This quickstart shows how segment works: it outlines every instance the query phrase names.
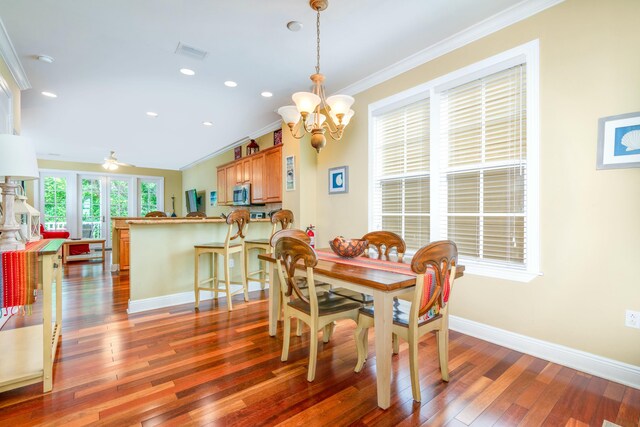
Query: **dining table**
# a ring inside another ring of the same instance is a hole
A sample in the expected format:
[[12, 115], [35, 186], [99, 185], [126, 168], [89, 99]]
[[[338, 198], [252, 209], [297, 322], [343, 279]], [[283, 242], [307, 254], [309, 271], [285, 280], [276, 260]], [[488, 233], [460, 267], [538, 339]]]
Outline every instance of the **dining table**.
[[[317, 249], [318, 263], [313, 269], [314, 279], [318, 282], [323, 282], [334, 287], [341, 287], [372, 296], [375, 311], [374, 322], [377, 393], [378, 406], [383, 409], [389, 408], [391, 397], [392, 324], [394, 297], [410, 292], [416, 281], [416, 275], [410, 269], [410, 258], [406, 258], [399, 262], [393, 255], [390, 260], [381, 260], [371, 257], [342, 258], [336, 255], [329, 249]], [[276, 336], [277, 323], [280, 316], [281, 292], [279, 279], [275, 271], [275, 259], [273, 254], [260, 254], [259, 259], [267, 262], [270, 280], [269, 291], [269, 336]], [[456, 279], [464, 274], [464, 266], [460, 265], [456, 269]], [[299, 268], [301, 277], [306, 274], [306, 268], [300, 263]]]

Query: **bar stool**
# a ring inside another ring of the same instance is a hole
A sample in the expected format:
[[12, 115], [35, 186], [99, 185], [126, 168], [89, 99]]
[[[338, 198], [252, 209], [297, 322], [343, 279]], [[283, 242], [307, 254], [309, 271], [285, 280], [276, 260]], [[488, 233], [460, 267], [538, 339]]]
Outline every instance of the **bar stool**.
[[[218, 297], [218, 292], [225, 292], [227, 297], [228, 311], [232, 311], [232, 305], [231, 296], [244, 291], [244, 300], [248, 301], [248, 292], [247, 279], [244, 266], [246, 262], [244, 248], [244, 239], [250, 219], [250, 214], [248, 210], [244, 209], [238, 209], [229, 214], [226, 219], [226, 223], [229, 225], [226, 238], [224, 242], [207, 243], [194, 246], [195, 252], [195, 278], [194, 282], [195, 300], [195, 308], [198, 309], [200, 297], [200, 290], [212, 291], [216, 300]], [[229, 256], [235, 253], [240, 253], [240, 260], [242, 283], [236, 282], [232, 283], [230, 279], [229, 262]], [[201, 254], [212, 254], [211, 264], [212, 276], [207, 280], [200, 281], [199, 272], [199, 262]], [[218, 257], [220, 254], [223, 258], [224, 278], [224, 288], [219, 288], [218, 269]], [[231, 293], [231, 284], [241, 284], [242, 288]], [[234, 224], [237, 226], [237, 232], [232, 236]], [[210, 282], [212, 286], [202, 286]]]
[[[261, 289], [264, 289], [267, 281], [267, 269], [263, 261], [258, 261], [263, 263], [263, 267], [258, 270], [253, 272], [249, 272], [249, 251], [255, 249], [263, 250], [267, 253], [272, 253], [272, 247], [270, 244], [270, 238], [276, 233], [278, 224], [280, 224], [282, 230], [290, 228], [294, 220], [293, 212], [290, 210], [281, 210], [271, 215], [272, 229], [269, 239], [259, 239], [245, 240], [245, 274], [248, 280], [250, 279], [261, 283]], [[253, 277], [257, 275], [257, 278]]]

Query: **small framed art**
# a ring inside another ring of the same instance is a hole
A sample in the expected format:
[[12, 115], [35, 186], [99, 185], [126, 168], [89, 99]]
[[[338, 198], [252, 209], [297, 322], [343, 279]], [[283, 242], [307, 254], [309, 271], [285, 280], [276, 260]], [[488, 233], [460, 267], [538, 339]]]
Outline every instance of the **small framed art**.
[[274, 131], [274, 145], [278, 145], [282, 143], [282, 129], [278, 129]]
[[633, 168], [640, 167], [640, 112], [639, 112], [606, 117], [599, 119], [599, 125], [597, 155], [597, 169], [628, 168]]
[[242, 158], [242, 147], [240, 146], [238, 146], [234, 148], [234, 159], [236, 160]]
[[341, 166], [343, 167], [330, 168], [328, 172], [328, 176], [329, 180], [328, 184], [329, 186], [329, 194], [348, 193], [348, 166]]
[[285, 164], [286, 168], [286, 191], [291, 191], [295, 190], [295, 159], [293, 155], [291, 156], [287, 156]]

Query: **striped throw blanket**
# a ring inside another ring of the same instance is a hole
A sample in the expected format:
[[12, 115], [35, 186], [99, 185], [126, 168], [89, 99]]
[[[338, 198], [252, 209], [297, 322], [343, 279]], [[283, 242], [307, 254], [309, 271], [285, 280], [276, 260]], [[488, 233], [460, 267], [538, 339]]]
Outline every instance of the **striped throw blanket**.
[[23, 250], [0, 252], [0, 307], [2, 310], [2, 315], [21, 314], [31, 314], [31, 308], [36, 299], [36, 291], [38, 286], [41, 282], [40, 271], [40, 264], [38, 259], [40, 252], [53, 242], [50, 240], [43, 240], [39, 241], [27, 243], [26, 248]]

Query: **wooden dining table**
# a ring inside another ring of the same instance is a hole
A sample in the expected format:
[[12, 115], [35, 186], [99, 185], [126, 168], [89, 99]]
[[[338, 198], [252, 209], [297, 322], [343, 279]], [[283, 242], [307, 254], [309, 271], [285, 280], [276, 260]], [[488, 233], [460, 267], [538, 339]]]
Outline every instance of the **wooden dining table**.
[[[375, 268], [375, 259], [368, 258], [367, 262], [355, 265], [351, 260], [334, 257], [327, 259], [318, 258], [318, 262], [314, 270], [314, 280], [329, 284], [333, 287], [341, 287], [373, 296], [375, 313], [374, 321], [375, 333], [375, 352], [378, 406], [383, 409], [387, 409], [390, 405], [391, 390], [392, 330], [393, 299], [399, 295], [410, 292], [416, 281], [415, 275], [408, 268], [406, 273]], [[275, 270], [275, 259], [272, 254], [260, 254], [259, 258], [268, 262], [270, 282], [269, 291], [269, 333], [272, 337], [276, 335], [277, 322], [280, 316], [280, 283]], [[456, 278], [461, 277], [464, 271], [464, 266], [459, 265], [456, 269]], [[300, 265], [301, 275], [306, 274], [304, 266]], [[331, 251], [328, 249], [319, 249], [318, 253]], [[410, 259], [404, 259], [405, 263], [410, 264]]]

